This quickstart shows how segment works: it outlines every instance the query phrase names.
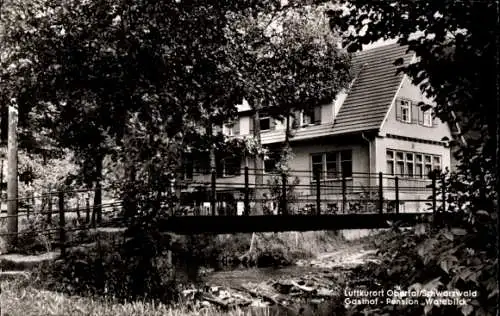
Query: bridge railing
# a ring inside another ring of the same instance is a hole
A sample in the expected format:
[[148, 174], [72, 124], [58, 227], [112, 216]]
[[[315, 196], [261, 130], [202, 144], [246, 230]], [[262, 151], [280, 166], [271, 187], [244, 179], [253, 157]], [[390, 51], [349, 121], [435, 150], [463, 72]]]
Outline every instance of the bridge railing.
[[222, 175], [216, 172], [193, 174], [191, 178], [179, 181], [172, 189], [180, 198], [179, 205], [185, 209], [185, 214], [216, 215], [241, 215], [274, 214], [279, 215], [320, 214], [375, 213], [406, 212], [435, 212], [446, 204], [446, 199], [442, 189], [441, 180], [435, 172], [426, 177], [405, 177], [380, 173], [370, 173], [354, 172], [347, 174], [315, 174], [306, 170], [290, 170], [285, 173], [268, 173], [261, 169], [244, 168], [230, 175]]

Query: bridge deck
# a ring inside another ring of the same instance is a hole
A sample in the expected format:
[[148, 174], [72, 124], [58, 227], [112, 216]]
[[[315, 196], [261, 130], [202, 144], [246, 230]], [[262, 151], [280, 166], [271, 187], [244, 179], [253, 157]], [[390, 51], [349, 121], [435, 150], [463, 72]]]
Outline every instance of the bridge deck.
[[398, 222], [400, 227], [405, 227], [412, 226], [418, 223], [432, 221], [432, 213], [391, 213], [389, 214], [349, 214], [327, 215], [304, 215], [282, 216], [271, 215], [251, 216], [185, 216], [171, 217], [165, 220], [160, 224], [161, 230], [182, 234], [211, 233], [238, 233], [261, 232], [306, 231], [330, 230], [353, 229], [366, 229], [387, 228], [391, 227], [391, 223]]

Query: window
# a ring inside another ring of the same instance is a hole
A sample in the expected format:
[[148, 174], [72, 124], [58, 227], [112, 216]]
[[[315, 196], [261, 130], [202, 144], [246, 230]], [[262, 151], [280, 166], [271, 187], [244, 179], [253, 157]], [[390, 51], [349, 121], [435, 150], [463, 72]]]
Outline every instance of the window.
[[217, 165], [217, 176], [219, 177], [232, 176], [237, 176], [241, 174], [241, 158], [239, 157], [228, 157], [221, 159]]
[[264, 157], [264, 172], [266, 173], [270, 173], [277, 172], [278, 163], [280, 159], [280, 153], [278, 152], [273, 152]]
[[267, 116], [261, 116], [260, 118], [259, 116], [260, 126], [260, 130], [263, 131], [267, 130], [271, 130], [272, 126], [271, 117]]
[[352, 177], [352, 151], [348, 150], [346, 150], [340, 152], [340, 156], [341, 168], [340, 167], [341, 172], [344, 177]]
[[386, 153], [387, 157], [387, 160], [386, 173], [390, 175], [394, 175], [394, 152], [389, 150], [388, 149]]
[[433, 159], [433, 169], [436, 170], [441, 170], [441, 161], [439, 156], [434, 156]]
[[427, 109], [429, 110], [423, 111], [422, 116], [423, 114], [423, 125], [428, 127], [432, 127], [433, 125], [433, 120], [432, 113], [431, 109]]
[[264, 172], [267, 173], [272, 173], [277, 171], [277, 162], [275, 159], [269, 158], [264, 160]]
[[302, 127], [307, 126], [313, 124], [320, 124], [321, 122], [321, 106], [317, 106], [311, 109], [301, 111], [299, 115], [300, 124], [298, 124]]
[[413, 153], [407, 153], [405, 159], [406, 165], [405, 174], [409, 177], [413, 177], [414, 173], [414, 166], [413, 157]]
[[416, 177], [418, 178], [422, 178], [424, 174], [423, 173], [423, 165], [422, 156], [421, 154], [417, 154], [416, 157], [415, 174]]
[[223, 129], [223, 134], [228, 136], [232, 136], [239, 135], [240, 133], [239, 119], [236, 119], [236, 120], [230, 123], [226, 124], [224, 124]]
[[340, 151], [316, 154], [311, 155], [313, 178], [313, 180], [316, 180], [316, 175], [319, 174], [320, 180], [327, 179], [337, 179], [343, 176], [348, 177], [352, 177], [352, 150], [343, 150], [345, 151]]
[[399, 101], [396, 113], [397, 119], [403, 122], [407, 123], [411, 123], [411, 102], [406, 100], [399, 100]]
[[428, 155], [417, 153], [396, 151], [392, 150], [386, 150], [386, 158], [387, 162], [386, 169], [387, 174], [392, 175], [396, 175], [402, 177], [407, 177], [422, 178], [427, 176], [433, 170], [441, 170], [441, 157], [434, 155]]
[[323, 158], [323, 154], [313, 154], [311, 158], [312, 160], [312, 164], [313, 180], [317, 180], [316, 177], [318, 174], [321, 181], [322, 180], [324, 179]]

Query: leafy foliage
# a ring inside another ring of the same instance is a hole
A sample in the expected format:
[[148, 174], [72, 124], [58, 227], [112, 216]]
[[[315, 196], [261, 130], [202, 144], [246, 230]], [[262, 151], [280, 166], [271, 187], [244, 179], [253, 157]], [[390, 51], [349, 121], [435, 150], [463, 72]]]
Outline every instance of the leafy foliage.
[[[371, 277], [374, 283], [370, 285], [374, 290], [376, 283], [382, 290], [397, 289], [401, 291], [446, 291], [451, 292], [456, 291], [476, 293], [474, 296], [466, 298], [466, 305], [435, 305], [426, 300], [424, 296], [418, 298], [422, 304], [410, 305], [399, 305], [383, 304], [376, 310], [372, 310], [372, 315], [396, 314], [401, 313], [408, 315], [450, 315], [454, 314], [473, 315], [494, 315], [496, 308], [495, 303], [498, 297], [498, 291], [496, 285], [496, 270], [497, 262], [483, 248], [484, 240], [464, 229], [452, 228], [431, 229], [428, 224], [421, 224], [413, 230], [407, 231], [393, 230], [375, 244], [379, 249], [380, 264], [375, 264], [359, 268], [355, 272], [355, 278]], [[361, 305], [349, 311], [355, 313], [364, 310], [368, 307]]]
[[[498, 299], [498, 285], [495, 277], [498, 271], [497, 250], [495, 243], [498, 236], [498, 180], [498, 123], [495, 64], [497, 59], [494, 32], [497, 21], [497, 4], [483, 1], [400, 1], [392, 3], [359, 0], [351, 2], [340, 1], [345, 6], [340, 10], [330, 12], [332, 29], [343, 31], [350, 50], [360, 49], [362, 45], [382, 39], [395, 38], [416, 53], [417, 61], [401, 69], [436, 103], [434, 108], [437, 116], [454, 127], [456, 122], [461, 129], [460, 137], [466, 142], [456, 142], [459, 165], [456, 171], [451, 172], [445, 185], [447, 193], [447, 211], [463, 215], [459, 228], [430, 230], [420, 227], [414, 232], [398, 232], [381, 244], [383, 264], [368, 270], [384, 283], [385, 288], [398, 285], [404, 289], [425, 287], [446, 289], [477, 290], [480, 295], [465, 306], [404, 306], [404, 314], [424, 314], [440, 315], [458, 313], [465, 315], [494, 315], [496, 310], [494, 302]], [[395, 306], [385, 306], [376, 313], [400, 313], [402, 308]]]
[[234, 14], [230, 16], [227, 28], [228, 54], [241, 82], [244, 95], [252, 109], [265, 108], [273, 117], [285, 117], [291, 110], [308, 108], [332, 101], [338, 91], [347, 86], [350, 78], [349, 55], [336, 48], [337, 38], [328, 30], [323, 6], [305, 6], [300, 8], [287, 9], [267, 14], [263, 13], [253, 17]]

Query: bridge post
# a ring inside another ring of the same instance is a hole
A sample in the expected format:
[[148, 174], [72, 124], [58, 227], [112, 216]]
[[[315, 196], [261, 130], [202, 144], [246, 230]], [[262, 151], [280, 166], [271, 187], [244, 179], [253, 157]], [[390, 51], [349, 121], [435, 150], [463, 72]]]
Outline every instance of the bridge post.
[[[53, 198], [51, 189], [51, 185], [49, 183], [48, 188], [48, 192], [47, 197], [48, 195], [47, 206], [47, 223], [50, 224], [52, 223], [52, 198]], [[87, 224], [88, 222], [90, 220], [87, 220]]]
[[382, 214], [383, 212], [384, 199], [383, 196], [383, 173], [381, 172], [379, 172], [379, 208], [379, 213]]
[[215, 216], [216, 214], [216, 171], [213, 170], [211, 174], [211, 210], [212, 216]]
[[59, 209], [59, 237], [61, 257], [65, 257], [66, 253], [66, 248], [65, 221], [64, 200], [64, 193], [63, 191], [59, 191], [58, 195], [59, 195], [58, 199]]
[[280, 200], [281, 205], [281, 209], [282, 215], [288, 215], [287, 204], [287, 178], [285, 173], [282, 173], [281, 178], [282, 176], [282, 183], [281, 202]]
[[249, 170], [248, 166], [245, 166], [244, 173], [244, 215], [246, 216], [250, 215], [249, 193]]
[[436, 198], [437, 200], [436, 193], [436, 176], [435, 172], [432, 172], [431, 176], [432, 182], [432, 208], [433, 214], [436, 214], [437, 206], [436, 208], [437, 203]]
[[344, 174], [342, 174], [342, 213], [345, 213], [346, 209], [346, 179]]
[[320, 215], [321, 211], [320, 206], [321, 208], [321, 196], [320, 177], [319, 172], [317, 172], [316, 177], [316, 214], [319, 215]]
[[399, 196], [399, 179], [397, 175], [394, 180], [395, 180], [395, 201], [396, 207], [395, 205], [396, 214], [399, 214], [399, 203], [400, 205]]
[[444, 173], [441, 177], [441, 181], [442, 199], [442, 212], [444, 213], [446, 210], [446, 192], [445, 188], [446, 184], [445, 180], [445, 176]]

